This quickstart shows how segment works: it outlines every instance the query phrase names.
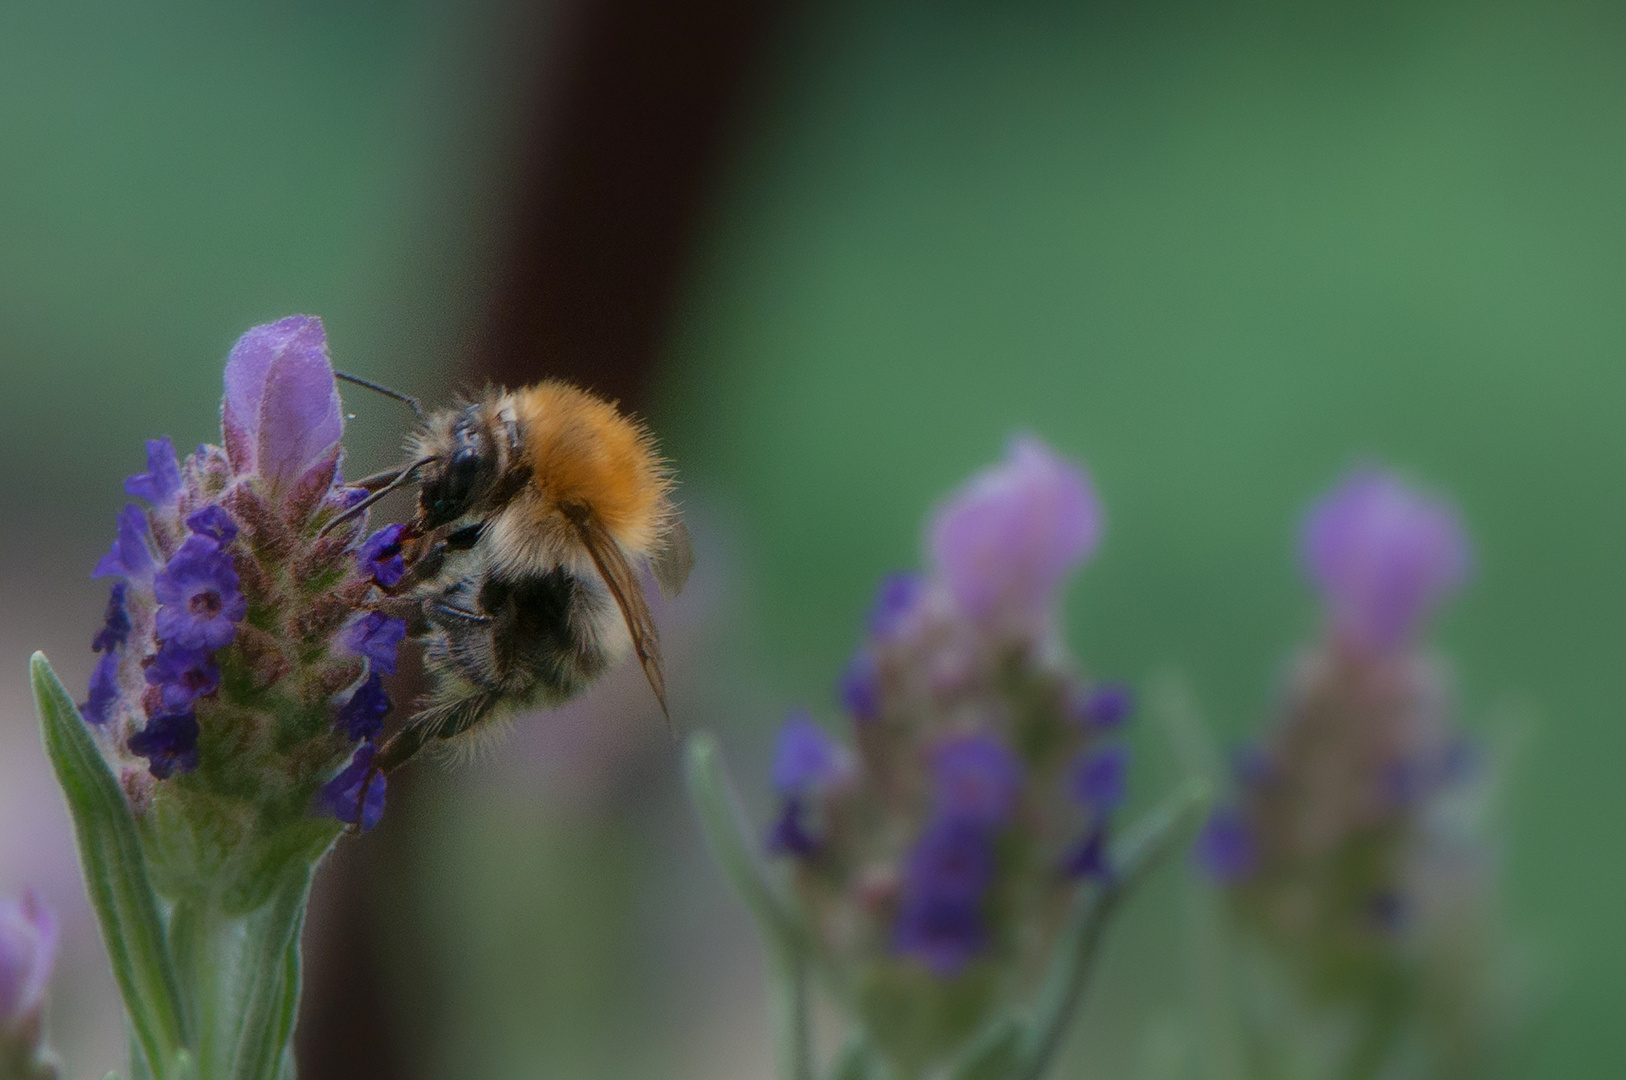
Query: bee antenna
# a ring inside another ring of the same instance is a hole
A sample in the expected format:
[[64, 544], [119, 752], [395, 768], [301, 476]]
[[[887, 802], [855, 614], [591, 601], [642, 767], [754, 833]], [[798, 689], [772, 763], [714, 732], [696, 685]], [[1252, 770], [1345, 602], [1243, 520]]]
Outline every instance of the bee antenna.
[[418, 419], [423, 420], [425, 415], [418, 399], [387, 387], [375, 382], [335, 370], [334, 375], [336, 379], [354, 384], [374, 391], [382, 395], [404, 403], [410, 408]]
[[345, 510], [321, 528], [317, 535], [317, 539], [322, 538], [342, 523], [363, 513], [372, 505], [396, 489], [412, 481], [415, 477], [418, 469], [434, 460], [433, 458], [423, 458], [401, 469], [388, 483], [371, 493], [359, 503]]

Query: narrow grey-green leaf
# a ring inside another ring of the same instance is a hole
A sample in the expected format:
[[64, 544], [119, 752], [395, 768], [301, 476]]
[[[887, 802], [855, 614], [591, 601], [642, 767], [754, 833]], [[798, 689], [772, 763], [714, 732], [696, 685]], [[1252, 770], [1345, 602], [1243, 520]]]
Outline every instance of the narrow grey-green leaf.
[[781, 1080], [812, 1080], [813, 1072], [807, 1014], [807, 978], [804, 937], [800, 924], [768, 887], [743, 831], [735, 793], [726, 776], [716, 737], [702, 730], [687, 737], [685, 780], [704, 834], [725, 873], [755, 919], [767, 950], [770, 988], [770, 1009]]
[[1001, 1016], [988, 1025], [967, 1047], [949, 1074], [949, 1080], [1001, 1080], [1012, 1075], [1021, 1046], [1024, 1029], [1021, 1023], [1011, 1016]]
[[69, 807], [86, 887], [98, 919], [105, 948], [137, 1043], [153, 1074], [167, 1080], [172, 1062], [185, 1043], [177, 984], [166, 947], [164, 926], [148, 878], [133, 818], [120, 786], [99, 752], [73, 702], [40, 652], [31, 657], [30, 672], [45, 748]]
[[826, 1080], [876, 1080], [877, 1067], [874, 1050], [866, 1034], [860, 1031], [848, 1039], [833, 1061], [826, 1075]]
[[305, 864], [291, 868], [265, 911], [250, 918], [251, 933], [256, 934], [239, 975], [250, 981], [243, 996], [244, 1007], [232, 1080], [276, 1080], [281, 1067], [283, 1051], [293, 1030], [299, 990], [299, 937], [312, 877], [312, 866]]
[[1069, 915], [1057, 940], [1050, 965], [1019, 1046], [1011, 1076], [1019, 1080], [1036, 1080], [1043, 1076], [1072, 1019], [1090, 977], [1106, 927], [1120, 902], [1134, 890], [1161, 860], [1184, 842], [1206, 808], [1210, 797], [1208, 784], [1191, 780], [1144, 816], [1110, 851], [1111, 879], [1098, 885], [1082, 884], [1075, 894]]

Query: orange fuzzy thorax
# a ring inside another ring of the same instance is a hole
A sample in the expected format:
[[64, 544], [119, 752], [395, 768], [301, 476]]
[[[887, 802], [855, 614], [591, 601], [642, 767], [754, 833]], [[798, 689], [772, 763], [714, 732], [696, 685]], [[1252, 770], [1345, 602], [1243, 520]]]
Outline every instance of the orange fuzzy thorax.
[[513, 393], [513, 410], [523, 432], [523, 458], [532, 470], [531, 481], [514, 508], [546, 530], [562, 503], [588, 506], [625, 551], [643, 554], [652, 551], [668, 524], [670, 479], [646, 430], [609, 403], [567, 384], [549, 380]]

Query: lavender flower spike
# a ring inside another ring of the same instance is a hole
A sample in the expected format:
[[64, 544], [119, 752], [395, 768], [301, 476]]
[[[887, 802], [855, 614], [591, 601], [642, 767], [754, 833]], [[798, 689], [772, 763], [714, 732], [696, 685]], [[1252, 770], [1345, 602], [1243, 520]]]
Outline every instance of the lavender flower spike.
[[1094, 552], [1100, 537], [1103, 516], [1093, 487], [1085, 471], [1059, 457], [1035, 437], [1018, 437], [1011, 442], [1005, 462], [977, 475], [936, 512], [928, 532], [928, 546], [935, 565], [961, 608], [973, 618], [990, 619], [1005, 613], [1022, 623], [1048, 611], [1055, 591], [1066, 575]]
[[1311, 509], [1301, 533], [1301, 554], [1308, 573], [1324, 597], [1334, 629], [1350, 642], [1374, 651], [1390, 651], [1408, 642], [1437, 605], [1466, 579], [1471, 565], [1471, 552], [1457, 515], [1448, 505], [1407, 485], [1390, 473], [1364, 467], [1353, 472]]
[[316, 480], [331, 479], [342, 431], [342, 415], [322, 322], [313, 316], [292, 316], [247, 331], [232, 348], [226, 368], [222, 420], [225, 445], [233, 470], [239, 475], [255, 473], [267, 479], [275, 490], [290, 491], [313, 472]]
[[19, 899], [0, 902], [0, 1035], [10, 1035], [36, 1018], [53, 970], [58, 934], [56, 920], [31, 889], [25, 891]]

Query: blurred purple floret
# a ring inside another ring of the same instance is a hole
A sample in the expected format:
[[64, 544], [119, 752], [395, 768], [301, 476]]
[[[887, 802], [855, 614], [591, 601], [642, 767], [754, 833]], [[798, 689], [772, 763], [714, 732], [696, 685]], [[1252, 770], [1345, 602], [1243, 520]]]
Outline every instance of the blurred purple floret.
[[1074, 764], [1071, 776], [1071, 793], [1076, 801], [1101, 815], [1121, 805], [1125, 794], [1127, 773], [1130, 760], [1129, 748], [1121, 745], [1110, 745], [1084, 751]]
[[1251, 876], [1257, 867], [1258, 851], [1252, 828], [1244, 814], [1237, 807], [1220, 807], [1212, 813], [1198, 837], [1194, 854], [1199, 866], [1215, 881], [1226, 884], [1237, 883]]
[[1014, 754], [995, 736], [989, 733], [978, 733], [945, 740], [933, 747], [931, 758], [933, 782], [934, 813], [940, 818], [973, 823], [986, 828], [1006, 824], [1013, 813], [1022, 783], [1022, 767]]
[[822, 728], [804, 711], [794, 711], [787, 716], [780, 729], [772, 772], [774, 788], [782, 795], [793, 796], [805, 793], [836, 778], [841, 770], [843, 762], [842, 751]]

